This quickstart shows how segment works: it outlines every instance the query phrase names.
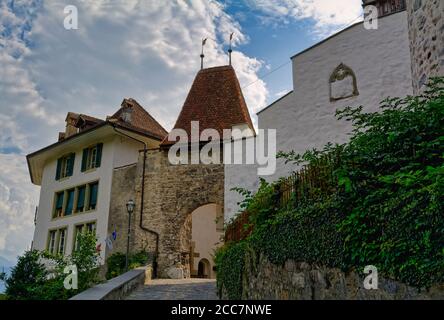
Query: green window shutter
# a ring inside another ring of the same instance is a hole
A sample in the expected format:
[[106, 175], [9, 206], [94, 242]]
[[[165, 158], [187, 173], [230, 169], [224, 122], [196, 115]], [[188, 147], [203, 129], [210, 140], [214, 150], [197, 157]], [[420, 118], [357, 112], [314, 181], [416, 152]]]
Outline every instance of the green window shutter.
[[81, 168], [81, 172], [84, 172], [86, 169], [88, 153], [88, 149], [86, 148], [87, 149], [83, 149], [82, 160]]
[[64, 192], [60, 192], [58, 193], [57, 194], [56, 205], [56, 209], [62, 209], [64, 196]]
[[90, 186], [91, 189], [90, 194], [90, 206], [95, 207], [97, 203], [98, 185], [98, 183], [95, 183]]
[[62, 158], [58, 158], [60, 159], [57, 159], [56, 177], [54, 178], [57, 180], [61, 179], [60, 178], [61, 164]]
[[96, 168], [100, 167], [101, 163], [102, 151], [103, 147], [103, 143], [99, 143], [98, 145], [97, 143], [97, 149], [96, 162], [95, 166]]
[[65, 215], [71, 215], [73, 211], [74, 197], [74, 189], [72, 189], [68, 191], [67, 205], [66, 208]]
[[71, 153], [68, 159], [68, 176], [72, 176], [73, 174], [73, 170], [75, 159], [75, 153]]
[[83, 211], [84, 208], [85, 196], [86, 187], [84, 186], [80, 187], [79, 186], [78, 192], [77, 209], [77, 211]]

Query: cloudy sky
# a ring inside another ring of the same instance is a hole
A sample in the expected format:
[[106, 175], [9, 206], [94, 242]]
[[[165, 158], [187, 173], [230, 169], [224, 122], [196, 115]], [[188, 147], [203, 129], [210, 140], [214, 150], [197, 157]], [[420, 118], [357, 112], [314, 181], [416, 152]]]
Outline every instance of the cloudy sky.
[[[0, 0], [0, 255], [12, 261], [29, 246], [32, 239], [34, 211], [38, 201], [39, 188], [31, 184], [25, 158], [26, 154], [56, 141], [58, 132], [64, 130], [64, 119], [68, 110], [103, 118], [116, 110], [125, 96], [134, 98], [168, 129], [172, 127], [200, 64], [199, 58], [201, 38], [208, 38], [205, 50], [205, 67], [227, 64], [227, 42], [230, 33], [234, 31], [233, 65], [237, 73], [252, 116], [259, 110], [291, 89], [291, 68], [289, 57], [359, 19], [361, 12], [360, 0], [261, 0], [227, 1], [198, 0], [192, 1], [128, 0]], [[63, 24], [66, 5], [75, 5], [78, 9], [78, 30], [65, 30]]]

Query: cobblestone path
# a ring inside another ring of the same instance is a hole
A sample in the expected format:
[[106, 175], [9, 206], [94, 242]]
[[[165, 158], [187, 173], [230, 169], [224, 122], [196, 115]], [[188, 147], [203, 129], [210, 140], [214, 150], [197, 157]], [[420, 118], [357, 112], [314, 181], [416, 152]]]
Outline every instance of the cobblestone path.
[[212, 279], [155, 279], [150, 281], [146, 284], [126, 297], [127, 300], [205, 300], [218, 299], [216, 292], [216, 281]]

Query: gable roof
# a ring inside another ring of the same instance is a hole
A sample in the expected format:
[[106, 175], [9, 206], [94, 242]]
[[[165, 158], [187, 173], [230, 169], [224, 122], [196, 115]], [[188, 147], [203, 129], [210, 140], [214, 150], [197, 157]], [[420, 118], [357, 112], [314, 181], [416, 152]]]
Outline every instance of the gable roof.
[[159, 138], [160, 140], [164, 139], [167, 134], [167, 131], [135, 100], [130, 98], [128, 99], [124, 99], [121, 104], [121, 108], [115, 113], [111, 116], [107, 117], [107, 121], [118, 122], [120, 126], [126, 127], [130, 129], [135, 129], [149, 134]]
[[[187, 133], [190, 140], [191, 133], [191, 121], [199, 121], [199, 134], [205, 129], [209, 128], [216, 129], [222, 138], [223, 129], [231, 129], [235, 125], [246, 124], [254, 133], [254, 128], [250, 116], [241, 88], [234, 69], [230, 66], [219, 66], [200, 70], [196, 76], [173, 129], [184, 129]], [[167, 136], [162, 143], [162, 145], [170, 145], [176, 142], [169, 140]]]

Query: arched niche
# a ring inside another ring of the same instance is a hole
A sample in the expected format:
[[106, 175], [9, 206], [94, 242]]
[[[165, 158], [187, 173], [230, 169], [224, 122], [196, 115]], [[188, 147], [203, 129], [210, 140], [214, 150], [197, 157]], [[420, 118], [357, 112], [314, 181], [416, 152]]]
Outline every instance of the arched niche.
[[330, 77], [329, 82], [330, 97], [330, 101], [335, 101], [359, 95], [359, 92], [357, 86], [357, 82], [355, 74], [351, 68], [342, 63], [334, 69]]

